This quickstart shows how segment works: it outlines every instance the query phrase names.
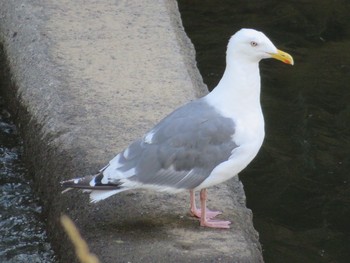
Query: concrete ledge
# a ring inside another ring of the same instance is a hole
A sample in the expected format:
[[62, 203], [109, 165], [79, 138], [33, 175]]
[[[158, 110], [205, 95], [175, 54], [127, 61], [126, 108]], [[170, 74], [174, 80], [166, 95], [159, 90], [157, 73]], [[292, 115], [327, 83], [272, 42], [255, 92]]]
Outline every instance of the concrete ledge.
[[13, 0], [0, 2], [0, 39], [11, 76], [2, 76], [6, 96], [21, 128], [25, 142], [26, 156], [35, 180], [35, 187], [43, 202], [50, 238], [61, 262], [76, 262], [74, 252], [58, 223], [59, 214], [66, 213], [72, 217], [93, 250], [104, 263], [114, 262], [263, 262], [257, 234], [252, 225], [252, 214], [246, 207], [243, 187], [236, 178], [227, 185], [221, 185], [209, 190], [210, 206], [224, 211], [224, 216], [233, 222], [232, 229], [224, 231], [199, 228], [199, 223], [188, 215], [189, 193], [174, 195], [150, 192], [127, 192], [94, 205], [88, 203], [88, 196], [73, 191], [64, 195], [60, 194], [59, 180], [93, 173], [104, 165], [118, 152], [149, 129], [159, 120], [178, 106], [205, 93], [206, 89], [195, 65], [194, 49], [183, 30], [176, 2], [169, 0], [123, 1], [68, 1]]

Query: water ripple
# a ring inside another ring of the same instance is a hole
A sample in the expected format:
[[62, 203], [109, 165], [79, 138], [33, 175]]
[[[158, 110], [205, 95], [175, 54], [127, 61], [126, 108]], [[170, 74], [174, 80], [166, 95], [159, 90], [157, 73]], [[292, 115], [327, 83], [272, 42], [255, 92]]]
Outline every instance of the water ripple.
[[32, 192], [28, 178], [28, 173], [20, 158], [22, 152], [21, 141], [18, 135], [16, 127], [11, 120], [9, 112], [3, 109], [3, 101], [0, 97], [0, 191], [2, 194], [0, 196], [0, 262], [5, 263], [17, 263], [21, 262], [32, 263], [51, 263], [56, 262], [53, 252], [47, 238], [45, 231], [45, 227], [41, 217], [41, 207], [38, 203], [38, 200]]

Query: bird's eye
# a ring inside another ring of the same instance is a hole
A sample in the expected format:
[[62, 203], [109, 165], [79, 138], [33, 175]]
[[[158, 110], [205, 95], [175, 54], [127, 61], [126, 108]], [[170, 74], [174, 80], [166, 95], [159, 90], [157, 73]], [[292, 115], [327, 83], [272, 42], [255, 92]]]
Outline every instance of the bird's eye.
[[255, 47], [259, 44], [257, 42], [254, 41], [250, 42], [250, 43], [252, 47]]

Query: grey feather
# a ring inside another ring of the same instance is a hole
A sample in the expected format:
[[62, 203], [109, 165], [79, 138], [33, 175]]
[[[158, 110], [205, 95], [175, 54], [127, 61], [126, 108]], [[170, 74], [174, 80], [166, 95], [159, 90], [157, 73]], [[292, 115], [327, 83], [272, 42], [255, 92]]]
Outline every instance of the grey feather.
[[[124, 173], [134, 168], [134, 174], [128, 177], [127, 179], [138, 183], [176, 188], [181, 189], [192, 189], [198, 186], [208, 177], [215, 167], [229, 158], [233, 149], [238, 146], [232, 140], [235, 129], [235, 125], [232, 119], [224, 117], [217, 112], [213, 107], [206, 103], [205, 99], [200, 99], [181, 107], [165, 118], [151, 130], [152, 136], [151, 140], [145, 137], [132, 143], [128, 148], [121, 153], [118, 162], [118, 168], [113, 168], [113, 165], [106, 168], [104, 174], [110, 174], [116, 172], [120, 172]], [[115, 169], [118, 171], [112, 171], [109, 169]]]

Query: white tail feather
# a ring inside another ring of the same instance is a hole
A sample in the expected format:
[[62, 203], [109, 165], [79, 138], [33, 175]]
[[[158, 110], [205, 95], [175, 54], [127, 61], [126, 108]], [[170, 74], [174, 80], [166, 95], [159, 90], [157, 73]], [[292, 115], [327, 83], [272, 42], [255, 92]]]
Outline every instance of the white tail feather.
[[95, 203], [105, 199], [111, 196], [119, 193], [123, 191], [128, 190], [127, 188], [122, 188], [124, 189], [112, 190], [92, 190], [90, 194], [90, 201], [91, 203]]
[[61, 194], [63, 194], [73, 189], [74, 188], [66, 188], [65, 190], [61, 191]]

